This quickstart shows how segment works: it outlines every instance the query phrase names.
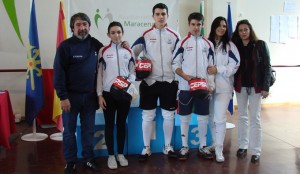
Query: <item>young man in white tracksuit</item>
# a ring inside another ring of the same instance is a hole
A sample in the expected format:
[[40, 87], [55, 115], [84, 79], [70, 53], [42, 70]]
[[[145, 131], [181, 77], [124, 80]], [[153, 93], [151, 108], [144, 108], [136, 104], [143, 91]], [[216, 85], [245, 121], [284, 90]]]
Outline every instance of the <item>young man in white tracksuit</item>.
[[174, 124], [174, 116], [177, 106], [176, 97], [178, 88], [178, 84], [174, 81], [175, 75], [172, 69], [172, 55], [177, 43], [178, 43], [180, 38], [179, 34], [171, 29], [167, 27], [168, 7], [162, 3], [158, 3], [152, 8], [154, 23], [153, 27], [143, 33], [141, 37], [136, 40], [132, 47], [136, 60], [142, 52], [144, 57], [146, 57], [152, 61], [153, 69], [149, 76], [142, 81], [139, 88], [140, 92], [140, 108], [143, 109], [142, 114], [142, 124], [144, 148], [139, 158], [140, 161], [145, 161], [151, 155], [150, 144], [150, 140], [153, 127], [153, 121], [156, 115], [157, 102], [158, 98], [160, 102], [160, 107], [162, 110], [162, 115], [164, 119], [163, 125], [164, 137], [164, 144], [163, 153], [171, 157], [177, 157], [171, 145], [171, 141]]
[[[189, 154], [188, 139], [189, 123], [191, 119], [191, 114], [194, 113], [197, 115], [199, 135], [200, 142], [198, 154], [202, 157], [206, 159], [212, 159], [213, 157], [212, 153], [206, 149], [206, 142], [207, 126], [209, 110], [209, 97], [210, 93], [214, 90], [215, 86], [214, 81], [214, 75], [208, 74], [207, 70], [208, 66], [214, 66], [214, 59], [213, 44], [202, 36], [200, 32], [203, 25], [204, 17], [199, 13], [193, 13], [188, 16], [189, 28], [189, 32], [188, 36], [183, 39], [178, 45], [174, 53], [173, 64], [173, 71], [179, 75], [179, 104], [178, 109], [180, 117], [180, 121], [182, 141], [182, 148], [177, 156], [181, 160], [186, 160]], [[205, 79], [208, 89], [208, 93], [203, 100], [192, 95], [190, 91], [190, 86], [188, 82], [196, 78]]]

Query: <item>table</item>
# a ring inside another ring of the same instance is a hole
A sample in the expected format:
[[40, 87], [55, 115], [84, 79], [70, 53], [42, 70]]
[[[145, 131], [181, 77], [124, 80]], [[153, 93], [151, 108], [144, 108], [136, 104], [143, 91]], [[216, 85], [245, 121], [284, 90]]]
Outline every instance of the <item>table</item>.
[[9, 93], [7, 90], [1, 91], [0, 89], [0, 146], [4, 146], [5, 148], [10, 149], [9, 138], [10, 135], [16, 131], [15, 122], [15, 117], [13, 113], [9, 95]]

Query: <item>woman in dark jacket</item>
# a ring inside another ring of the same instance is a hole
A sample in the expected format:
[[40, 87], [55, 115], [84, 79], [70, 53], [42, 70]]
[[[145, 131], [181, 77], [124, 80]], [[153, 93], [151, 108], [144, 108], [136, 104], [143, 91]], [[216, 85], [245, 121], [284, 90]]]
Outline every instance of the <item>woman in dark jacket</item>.
[[[232, 39], [239, 51], [241, 60], [239, 69], [235, 75], [235, 79], [234, 86], [236, 93], [238, 109], [238, 138], [239, 148], [236, 155], [241, 158], [246, 156], [248, 147], [252, 154], [251, 161], [253, 163], [259, 161], [261, 153], [262, 139], [261, 131], [262, 132], [260, 116], [261, 106], [261, 101], [269, 95], [270, 78], [271, 72], [270, 58], [268, 48], [265, 42], [258, 39], [251, 25], [248, 20], [242, 20], [237, 23], [236, 29], [233, 34]], [[250, 135], [249, 137], [248, 120], [248, 110], [249, 108], [250, 126]]]

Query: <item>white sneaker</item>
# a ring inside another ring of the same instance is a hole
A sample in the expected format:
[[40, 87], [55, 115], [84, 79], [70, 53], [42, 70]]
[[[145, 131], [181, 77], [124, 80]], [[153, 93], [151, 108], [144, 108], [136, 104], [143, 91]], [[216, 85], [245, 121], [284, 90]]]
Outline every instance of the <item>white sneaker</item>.
[[107, 165], [108, 163], [108, 168], [113, 169], [117, 169], [118, 166], [117, 165], [116, 159], [114, 155], [109, 155]]
[[116, 158], [120, 165], [121, 166], [123, 167], [128, 166], [128, 161], [124, 156], [123, 154], [118, 154], [117, 157], [118, 158]]
[[139, 155], [139, 161], [146, 161], [151, 154], [151, 151], [149, 146], [144, 146], [142, 153]]
[[182, 160], [187, 160], [189, 156], [189, 147], [183, 146], [182, 147], [178, 155], [178, 159], [184, 161]]
[[215, 148], [216, 160], [217, 162], [221, 162], [220, 163], [225, 161], [225, 159], [222, 152], [222, 148], [221, 147], [217, 147]]
[[168, 155], [168, 157], [177, 158], [177, 155], [174, 151], [173, 147], [169, 144], [167, 145], [165, 145], [163, 149], [163, 153], [166, 155]]

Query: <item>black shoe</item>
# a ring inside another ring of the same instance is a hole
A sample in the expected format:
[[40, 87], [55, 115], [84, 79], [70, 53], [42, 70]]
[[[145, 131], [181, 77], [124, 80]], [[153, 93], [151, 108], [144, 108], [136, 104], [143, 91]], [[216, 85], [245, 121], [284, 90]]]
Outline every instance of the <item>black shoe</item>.
[[93, 171], [100, 171], [100, 167], [98, 166], [94, 160], [92, 160], [84, 163], [84, 167]]
[[247, 154], [247, 149], [238, 149], [237, 153], [237, 157], [242, 158], [244, 158]]
[[64, 169], [64, 174], [71, 174], [75, 173], [76, 167], [75, 163], [74, 162], [70, 162], [68, 163], [67, 163]]
[[252, 155], [251, 160], [252, 163], [255, 163], [259, 161], [260, 160], [260, 156], [258, 155]]

